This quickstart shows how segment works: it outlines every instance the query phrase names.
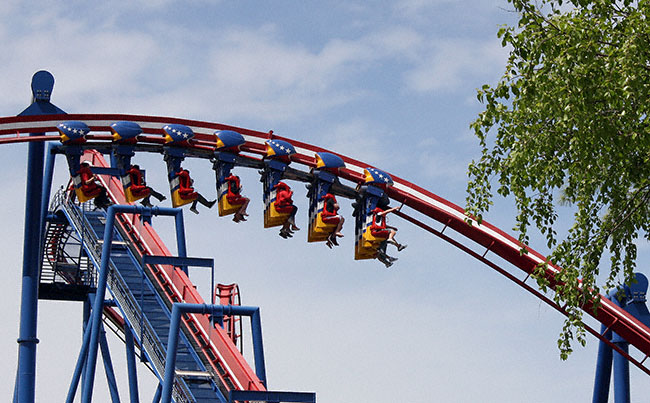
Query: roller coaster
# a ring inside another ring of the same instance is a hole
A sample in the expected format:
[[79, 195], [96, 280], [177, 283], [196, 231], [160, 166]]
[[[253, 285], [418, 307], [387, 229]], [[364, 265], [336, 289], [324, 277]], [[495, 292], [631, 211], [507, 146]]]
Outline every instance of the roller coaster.
[[[41, 70], [33, 76], [33, 103], [18, 116], [0, 118], [0, 144], [29, 143], [24, 255], [18, 362], [14, 402], [33, 402], [35, 386], [37, 299], [80, 301], [84, 304], [84, 335], [66, 401], [74, 402], [79, 388], [82, 403], [92, 401], [98, 353], [102, 354], [113, 402], [120, 401], [103, 329], [108, 326], [121, 334], [127, 349], [130, 402], [140, 402], [135, 366], [138, 355], [160, 381], [153, 402], [316, 402], [315, 393], [267, 390], [259, 307], [241, 305], [237, 284], [215, 284], [213, 259], [187, 256], [182, 205], [191, 205], [191, 211], [217, 204], [218, 216], [232, 216], [234, 222], [246, 221], [249, 200], [241, 191], [241, 182], [232, 169], [242, 167], [257, 170], [262, 181], [265, 228], [279, 227], [282, 238], [298, 236], [290, 181], [306, 184], [309, 201], [307, 240], [335, 247], [345, 218], [339, 215], [336, 197], [353, 200], [355, 241], [353, 259], [376, 259], [389, 268], [397, 259], [388, 255], [387, 248], [391, 243], [397, 252], [406, 247], [395, 240], [396, 228], [385, 224], [389, 212], [477, 259], [563, 314], [565, 310], [536, 288], [530, 275], [547, 261], [544, 256], [487, 222], [471, 222], [462, 208], [402, 178], [336, 152], [277, 135], [215, 123], [167, 117], [114, 114], [67, 114], [50, 102], [54, 81], [52, 74]], [[593, 402], [607, 402], [613, 362], [616, 402], [629, 401], [629, 362], [650, 376], [646, 361], [650, 353], [650, 316], [645, 304], [647, 280], [639, 273], [637, 284], [601, 298], [600, 304], [585, 303], [584, 311], [602, 324], [600, 331], [587, 326], [587, 331], [601, 340]], [[166, 164], [172, 208], [153, 206], [150, 197], [167, 198], [147, 186], [145, 171], [130, 160], [137, 153], [161, 154]], [[182, 166], [187, 157], [210, 161], [214, 170], [217, 199], [210, 201], [195, 191], [189, 171]], [[172, 254], [151, 225], [161, 215], [175, 218], [177, 255]], [[211, 301], [204, 301], [190, 278], [188, 267], [204, 267], [212, 270]], [[52, 195], [54, 160], [62, 155], [68, 163], [70, 182]], [[243, 317], [250, 317], [253, 355], [252, 366], [242, 354]], [[560, 268], [548, 263], [543, 274], [554, 289]], [[631, 344], [643, 357], [634, 357], [627, 348]], [[489, 257], [494, 256], [511, 264], [507, 267]]]

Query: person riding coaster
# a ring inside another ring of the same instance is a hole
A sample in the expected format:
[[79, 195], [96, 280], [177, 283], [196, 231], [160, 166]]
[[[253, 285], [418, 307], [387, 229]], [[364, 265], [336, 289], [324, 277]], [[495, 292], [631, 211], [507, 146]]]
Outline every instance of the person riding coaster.
[[228, 202], [232, 205], [238, 205], [240, 206], [233, 218], [233, 222], [247, 221], [245, 217], [249, 215], [246, 212], [250, 199], [245, 197], [241, 195], [242, 186], [241, 185], [239, 176], [232, 174], [224, 179], [228, 182], [228, 188], [226, 196]]
[[97, 182], [97, 178], [91, 170], [89, 162], [85, 161], [80, 164], [80, 168], [77, 172], [81, 183], [79, 188], [85, 197], [94, 199], [93, 201], [96, 207], [105, 209], [112, 204], [107, 194], [106, 188]]
[[179, 186], [178, 193], [181, 198], [186, 200], [191, 199], [193, 200], [190, 210], [191, 211], [196, 214], [200, 213], [196, 208], [198, 202], [210, 209], [215, 204], [217, 200], [208, 201], [206, 198], [194, 190], [193, 186], [193, 181], [190, 176], [188, 170], [181, 168], [176, 174], [179, 179]]
[[161, 202], [166, 200], [166, 196], [156, 191], [152, 188], [146, 185], [142, 171], [140, 169], [139, 165], [135, 164], [128, 169], [127, 173], [129, 176], [131, 184], [129, 188], [134, 197], [139, 198], [143, 198], [140, 203], [146, 207], [151, 207], [153, 206], [150, 201], [151, 195]]
[[327, 224], [337, 225], [327, 238], [326, 244], [330, 249], [333, 246], [339, 246], [336, 238], [345, 236], [341, 232], [343, 224], [346, 219], [337, 213], [340, 207], [334, 195], [328, 193], [323, 196], [324, 204], [321, 216], [322, 221]]
[[288, 185], [283, 182], [279, 182], [273, 187], [277, 190], [276, 195], [276, 199], [274, 202], [275, 209], [280, 213], [289, 214], [289, 216], [282, 226], [279, 235], [284, 238], [292, 237], [293, 231], [301, 230], [295, 225], [295, 218], [298, 208], [293, 204], [292, 197], [293, 193]]
[[387, 268], [391, 266], [398, 259], [390, 256], [386, 252], [387, 246], [389, 243], [396, 246], [398, 252], [399, 252], [406, 248], [407, 244], [401, 244], [394, 238], [398, 228], [386, 225], [386, 215], [392, 212], [401, 210], [401, 206], [385, 210], [377, 206], [373, 211], [372, 223], [370, 227], [371, 234], [376, 237], [386, 238], [386, 240], [381, 242], [377, 250], [377, 259], [381, 262], [385, 264]]

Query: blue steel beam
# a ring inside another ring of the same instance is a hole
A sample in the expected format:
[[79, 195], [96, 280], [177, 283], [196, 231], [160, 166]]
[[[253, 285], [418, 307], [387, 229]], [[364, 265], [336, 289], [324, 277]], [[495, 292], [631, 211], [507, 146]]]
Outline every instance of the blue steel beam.
[[[35, 392], [37, 329], [39, 270], [40, 266], [39, 257], [42, 229], [41, 210], [43, 187], [44, 142], [30, 142], [28, 148], [27, 173], [25, 205], [25, 221], [23, 251], [21, 302], [19, 337], [18, 368], [14, 395], [19, 403], [34, 403]], [[53, 114], [65, 114], [62, 110], [49, 102], [54, 83], [54, 77], [47, 71], [38, 71], [32, 78], [32, 85], [33, 100], [32, 104], [22, 112], [19, 116]], [[30, 133], [30, 136], [40, 136], [44, 133]]]
[[[629, 371], [629, 361], [624, 356], [617, 352], [613, 352], [613, 359], [614, 381], [614, 393], [615, 403], [630, 403], [631, 399]], [[629, 347], [629, 343], [625, 342], [614, 343], [626, 353], [628, 353]]]
[[110, 394], [111, 395], [112, 403], [120, 403], [119, 395], [115, 373], [113, 367], [105, 331], [103, 324], [100, 328], [100, 337], [99, 342], [104, 364], [104, 367]]
[[143, 258], [143, 263], [146, 264], [173, 265], [171, 266], [185, 267], [189, 266], [194, 267], [214, 267], [214, 259], [204, 258], [183, 257], [167, 256], [145, 255]]
[[[608, 402], [612, 368], [613, 351], [611, 347], [604, 342], [600, 340], [598, 352], [595, 379], [592, 403], [606, 403]], [[613, 333], [607, 330], [606, 325], [601, 325], [601, 334], [610, 341]]]
[[153, 398], [152, 403], [160, 403], [161, 398], [162, 394], [162, 385], [159, 383], [156, 390]]
[[[602, 325], [601, 332], [604, 338], [599, 345], [592, 403], [608, 403], [612, 369], [613, 363], [614, 381], [614, 393], [615, 403], [629, 403], [631, 399], [630, 390], [629, 367], [628, 355], [629, 343], [621, 336]], [[648, 279], [641, 273], [634, 273], [636, 279], [632, 284], [620, 286], [610, 292], [607, 297], [614, 303], [629, 313], [648, 327], [650, 324], [650, 313], [646, 305], [646, 295], [648, 287]], [[610, 340], [613, 344], [609, 345], [605, 342]]]
[[126, 354], [129, 386], [130, 402], [133, 403], [139, 403], [138, 379], [137, 374], [137, 368], [135, 358], [134, 337], [131, 328], [127, 322], [124, 327]]
[[262, 337], [260, 311], [258, 307], [213, 305], [203, 304], [174, 303], [172, 310], [168, 341], [164, 375], [162, 386], [162, 403], [171, 403], [171, 398], [175, 372], [178, 341], [182, 314], [187, 313], [209, 314], [215, 316], [234, 315], [251, 317], [252, 334], [254, 349], [254, 357], [257, 377], [266, 385], [266, 378]]

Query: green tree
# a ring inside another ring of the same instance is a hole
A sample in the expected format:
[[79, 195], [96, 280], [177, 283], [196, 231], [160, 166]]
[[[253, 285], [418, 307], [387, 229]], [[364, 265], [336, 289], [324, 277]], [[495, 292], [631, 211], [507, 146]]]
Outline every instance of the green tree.
[[[564, 269], [557, 278], [560, 282], [554, 297], [557, 303], [566, 304], [569, 315], [558, 341], [561, 357], [565, 360], [571, 352], [573, 339], [585, 344], [581, 306], [600, 292], [600, 288], [611, 289], [621, 277], [629, 282], [635, 266], [638, 238], [649, 239], [650, 219], [650, 0], [599, 0], [593, 1], [531, 0], [509, 0], [519, 16], [518, 26], [501, 26], [497, 35], [510, 52], [504, 75], [495, 86], [485, 85], [478, 92], [478, 99], [486, 106], [471, 125], [482, 146], [482, 157], [470, 164], [467, 203], [467, 214], [480, 222], [492, 203], [494, 184], [497, 194], [514, 197], [518, 212], [515, 229], [522, 243], [528, 244], [530, 227], [536, 226], [545, 237], [550, 251], [549, 260]], [[567, 233], [557, 233], [558, 203], [572, 205], [573, 224]], [[544, 289], [549, 285], [537, 275], [538, 284]], [[607, 280], [597, 281], [600, 268]]]

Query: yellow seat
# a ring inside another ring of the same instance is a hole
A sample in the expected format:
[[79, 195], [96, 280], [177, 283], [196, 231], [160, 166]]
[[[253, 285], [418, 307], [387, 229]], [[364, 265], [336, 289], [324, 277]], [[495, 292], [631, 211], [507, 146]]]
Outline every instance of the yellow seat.
[[125, 197], [128, 202], [135, 202], [147, 196], [136, 196], [132, 193], [131, 188], [131, 181], [129, 175], [128, 175], [121, 177], [122, 187], [123, 185], [124, 193]]
[[193, 202], [193, 201], [197, 199], [197, 197], [186, 199], [181, 198], [178, 188], [172, 192], [172, 206], [176, 208]]
[[322, 220], [322, 212], [319, 212], [316, 216], [315, 220], [310, 224], [308, 235], [308, 242], [314, 242], [325, 241], [329, 236], [336, 228], [338, 224], [326, 223]]
[[93, 199], [98, 196], [88, 196], [80, 189], [82, 188], [75, 188], [75, 191], [78, 201], [82, 203]]
[[271, 202], [265, 210], [264, 215], [264, 228], [268, 228], [276, 226], [283, 225], [288, 219], [291, 213], [281, 213], [276, 210], [274, 202]]
[[223, 193], [218, 202], [218, 210], [219, 216], [225, 216], [230, 215], [236, 213], [240, 209], [242, 204], [232, 204], [228, 201], [227, 197], [227, 193]]
[[75, 193], [78, 201], [82, 203], [93, 199], [99, 195], [92, 196], [89, 196], [84, 193], [81, 188], [81, 180], [80, 175], [77, 175], [73, 177], [73, 181]]
[[355, 260], [367, 259], [371, 259], [376, 257], [377, 251], [381, 243], [388, 239], [388, 237], [377, 237], [372, 234], [371, 230], [369, 225], [364, 231], [361, 236], [358, 240], [355, 249]]

